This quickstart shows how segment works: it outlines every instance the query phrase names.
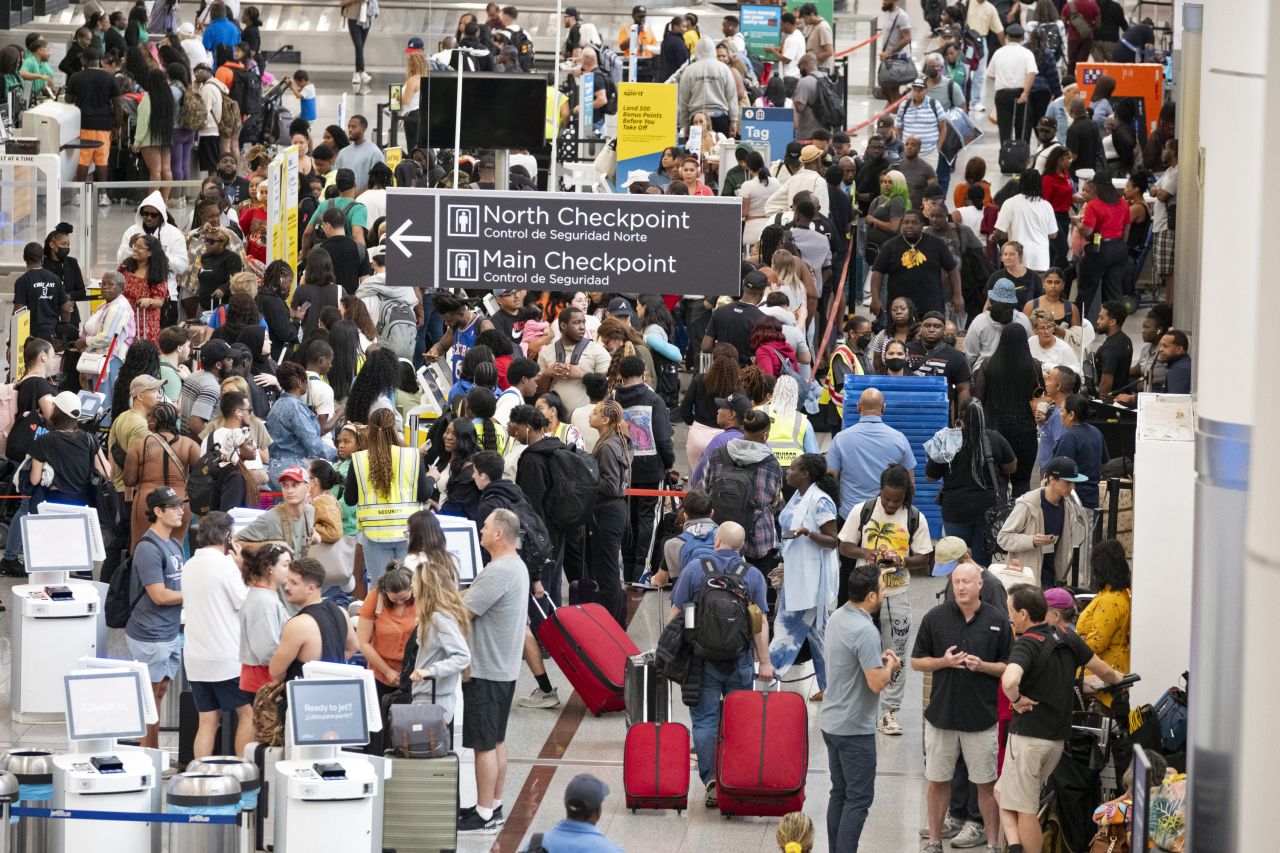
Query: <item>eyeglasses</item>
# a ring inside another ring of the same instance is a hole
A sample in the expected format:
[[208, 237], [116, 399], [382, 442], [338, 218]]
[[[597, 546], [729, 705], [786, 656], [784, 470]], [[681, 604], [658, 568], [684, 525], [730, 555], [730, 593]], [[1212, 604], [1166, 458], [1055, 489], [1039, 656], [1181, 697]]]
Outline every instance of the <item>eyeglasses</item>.
[[153, 211], [142, 211], [140, 215], [146, 218], [160, 218], [161, 214], [157, 211], [151, 210]]

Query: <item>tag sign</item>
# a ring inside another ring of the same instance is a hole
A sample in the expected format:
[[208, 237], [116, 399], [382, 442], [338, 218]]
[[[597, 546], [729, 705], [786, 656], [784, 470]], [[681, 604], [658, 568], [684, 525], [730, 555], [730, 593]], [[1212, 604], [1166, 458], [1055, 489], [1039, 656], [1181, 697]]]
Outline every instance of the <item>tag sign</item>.
[[794, 110], [790, 108], [767, 108], [751, 107], [742, 109], [742, 140], [766, 148], [765, 162], [767, 163], [783, 158], [787, 144], [794, 140]]
[[740, 242], [741, 201], [737, 198], [642, 195], [609, 195], [408, 189], [388, 190], [387, 284], [394, 286], [486, 288], [656, 293], [682, 293], [696, 279], [700, 293], [738, 295], [741, 275]]

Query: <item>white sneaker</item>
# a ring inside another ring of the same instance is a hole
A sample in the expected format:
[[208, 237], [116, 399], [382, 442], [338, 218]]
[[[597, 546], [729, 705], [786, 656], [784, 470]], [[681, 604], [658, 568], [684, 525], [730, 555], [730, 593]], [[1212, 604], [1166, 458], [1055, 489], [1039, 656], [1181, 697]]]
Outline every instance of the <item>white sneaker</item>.
[[361, 85], [357, 90], [356, 94], [362, 96], [371, 95], [371, 88], [367, 85]]
[[371, 82], [372, 78], [371, 74], [367, 72], [360, 72], [361, 81], [365, 83]]
[[352, 82], [353, 86], [359, 86], [363, 82], [361, 72], [354, 72], [352, 78]]
[[970, 108], [974, 111], [981, 112], [986, 112], [985, 106], [981, 103], [976, 103]]
[[101, 207], [107, 207], [111, 205], [111, 201], [106, 192], [99, 192], [98, 205]]
[[877, 729], [879, 733], [891, 736], [901, 736], [903, 733], [903, 729], [896, 719], [896, 711], [886, 711], [881, 718]]
[[[940, 836], [944, 839], [949, 839], [958, 835], [961, 831], [964, 824], [948, 813], [941, 828]], [[919, 837], [926, 840], [929, 836], [929, 830], [926, 826], [919, 831]]]
[[985, 829], [975, 822], [965, 822], [963, 827], [951, 841], [951, 848], [969, 848], [985, 846], [987, 842]]
[[521, 708], [548, 709], [558, 707], [560, 703], [557, 688], [553, 687], [550, 692], [545, 692], [536, 686], [530, 695], [518, 699], [517, 703]]

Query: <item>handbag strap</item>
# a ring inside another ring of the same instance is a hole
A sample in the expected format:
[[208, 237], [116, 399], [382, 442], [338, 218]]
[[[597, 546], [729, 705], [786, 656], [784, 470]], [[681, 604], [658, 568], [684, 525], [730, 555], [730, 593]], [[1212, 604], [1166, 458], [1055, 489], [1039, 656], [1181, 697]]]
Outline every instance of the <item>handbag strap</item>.
[[991, 482], [991, 488], [995, 494], [998, 506], [1003, 508], [1008, 502], [1007, 490], [1001, 488], [990, 443], [989, 437], [984, 433], [982, 442], [986, 465]]
[[160, 444], [165, 454], [162, 461], [164, 472], [164, 485], [169, 486], [169, 462], [172, 461], [182, 474], [184, 483], [187, 483], [187, 473], [185, 467], [170, 444], [166, 441], [157, 433], [148, 433], [147, 438], [156, 438]]

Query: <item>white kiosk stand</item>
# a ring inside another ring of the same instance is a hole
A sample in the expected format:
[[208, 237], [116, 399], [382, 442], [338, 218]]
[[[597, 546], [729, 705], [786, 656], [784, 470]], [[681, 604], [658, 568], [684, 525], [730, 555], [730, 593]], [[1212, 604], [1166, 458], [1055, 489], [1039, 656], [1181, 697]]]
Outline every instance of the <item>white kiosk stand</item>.
[[105, 633], [100, 593], [92, 582], [69, 579], [69, 572], [91, 571], [94, 561], [90, 518], [85, 514], [24, 515], [20, 521], [29, 582], [14, 586], [11, 591], [12, 719], [19, 722], [61, 721], [67, 706], [62, 677], [76, 668], [81, 658], [97, 656], [99, 637]]
[[303, 665], [304, 677], [288, 683], [285, 759], [275, 764], [274, 839], [276, 853], [323, 850], [370, 850], [373, 838], [375, 797], [378, 793], [378, 772], [365, 756], [340, 750], [344, 746], [362, 746], [368, 742], [370, 731], [381, 730], [380, 710], [371, 671], [351, 665], [314, 662]]
[[[145, 664], [102, 659], [83, 661], [87, 666], [64, 676], [67, 726], [72, 753], [54, 757], [52, 808], [72, 811], [81, 810], [144, 814], [152, 811], [156, 774], [152, 757], [144, 749], [117, 745], [117, 739], [144, 737], [147, 724], [159, 721]], [[53, 850], [63, 853], [85, 850], [145, 851], [152, 848], [152, 824], [147, 821], [55, 820], [53, 828]]]

